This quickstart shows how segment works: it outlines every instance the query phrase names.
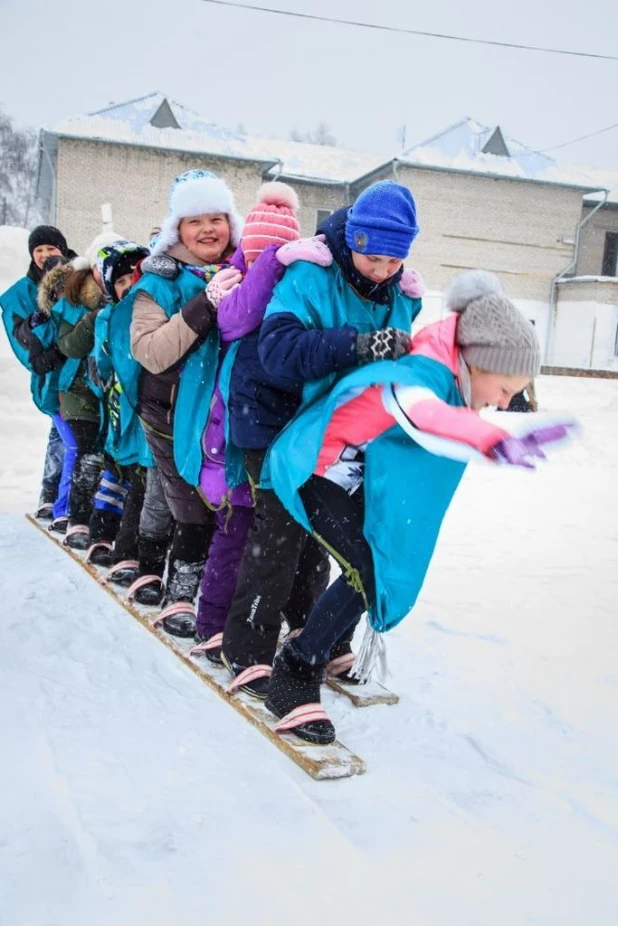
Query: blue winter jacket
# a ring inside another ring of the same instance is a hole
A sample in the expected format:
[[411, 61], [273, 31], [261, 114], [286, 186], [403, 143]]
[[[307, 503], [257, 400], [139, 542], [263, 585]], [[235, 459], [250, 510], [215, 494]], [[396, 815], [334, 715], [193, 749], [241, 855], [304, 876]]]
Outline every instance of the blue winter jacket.
[[[219, 338], [217, 330], [214, 326], [206, 337], [182, 360], [182, 373], [173, 411], [173, 444], [175, 464], [180, 475], [192, 485], [198, 486], [202, 460], [201, 438], [206, 424], [214, 390], [219, 354]], [[151, 273], [145, 273], [117, 306], [110, 318], [109, 340], [113, 365], [127, 401], [133, 410], [139, 410], [141, 365], [131, 355], [130, 327], [135, 299], [140, 292], [146, 292], [170, 318], [191, 300], [204, 290], [204, 281], [180, 264], [180, 273], [172, 281]]]
[[302, 261], [292, 265], [276, 288], [259, 333], [258, 348], [259, 358], [267, 375], [286, 385], [286, 392], [270, 412], [277, 417], [277, 427], [270, 429], [262, 446], [266, 447], [294, 415], [308, 391], [312, 394], [323, 394], [339, 377], [358, 366], [356, 347], [357, 335], [390, 326], [411, 330], [413, 320], [421, 310], [422, 303], [403, 294], [399, 286], [400, 272], [390, 281], [376, 286], [355, 272], [344, 238], [347, 209], [342, 209], [332, 215], [319, 231], [324, 233], [334, 258], [332, 266], [324, 268]]
[[16, 357], [27, 369], [31, 370], [28, 358], [28, 348], [19, 341], [16, 335], [16, 328], [26, 319], [37, 310], [37, 286], [27, 275], [19, 280], [0, 296], [0, 306], [2, 310], [2, 318], [6, 333]]

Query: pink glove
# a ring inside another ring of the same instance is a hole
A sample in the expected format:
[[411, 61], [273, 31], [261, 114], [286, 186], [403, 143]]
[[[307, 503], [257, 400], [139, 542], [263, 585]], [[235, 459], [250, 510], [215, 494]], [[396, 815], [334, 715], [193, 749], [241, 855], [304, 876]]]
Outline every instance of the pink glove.
[[423, 280], [419, 273], [411, 268], [405, 269], [399, 282], [401, 291], [410, 298], [419, 298], [423, 296], [425, 292], [425, 285]]
[[299, 260], [307, 261], [322, 267], [327, 267], [331, 265], [333, 259], [330, 250], [326, 244], [326, 238], [323, 234], [290, 242], [280, 247], [276, 252], [276, 258], [283, 266], [287, 267]]
[[519, 466], [530, 469], [535, 469], [535, 462], [529, 458], [545, 459], [544, 446], [570, 438], [578, 430], [578, 423], [573, 419], [567, 419], [561, 422], [548, 423], [531, 428], [527, 433], [520, 437], [510, 436], [503, 439], [493, 446], [488, 452], [489, 457], [499, 463]]
[[230, 267], [219, 271], [208, 284], [205, 290], [207, 297], [216, 310], [219, 306], [220, 302], [234, 290], [242, 281], [242, 274], [236, 268]]

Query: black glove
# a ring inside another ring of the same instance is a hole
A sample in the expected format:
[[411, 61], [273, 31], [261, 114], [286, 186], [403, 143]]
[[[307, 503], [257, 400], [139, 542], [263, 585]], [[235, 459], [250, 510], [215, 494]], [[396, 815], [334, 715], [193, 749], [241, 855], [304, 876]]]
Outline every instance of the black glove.
[[58, 349], [54, 344], [49, 348], [45, 349], [37, 337], [33, 337], [29, 353], [29, 362], [34, 372], [41, 376], [43, 376], [62, 366], [66, 358]]
[[411, 336], [406, 331], [392, 327], [388, 327], [366, 334], [358, 334], [356, 341], [356, 351], [360, 363], [366, 363], [383, 360], [396, 360], [408, 353], [411, 345]]
[[31, 329], [33, 329], [39, 325], [44, 324], [49, 320], [49, 316], [45, 313], [38, 309], [29, 316], [28, 322]]
[[162, 254], [160, 255], [150, 256], [143, 260], [140, 270], [144, 273], [151, 273], [167, 279], [174, 279], [178, 276], [180, 271], [177, 262], [168, 255]]

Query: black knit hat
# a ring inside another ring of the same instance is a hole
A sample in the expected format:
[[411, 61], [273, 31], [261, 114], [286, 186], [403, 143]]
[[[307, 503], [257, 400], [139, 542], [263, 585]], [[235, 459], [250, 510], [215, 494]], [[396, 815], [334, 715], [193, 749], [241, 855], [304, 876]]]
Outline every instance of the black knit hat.
[[28, 244], [29, 253], [32, 258], [34, 249], [43, 245], [48, 245], [58, 248], [64, 256], [68, 256], [68, 247], [67, 242], [63, 234], [56, 228], [52, 226], [40, 225], [35, 228], [31, 233], [29, 237]]
[[118, 239], [112, 243], [102, 246], [97, 253], [97, 266], [107, 293], [114, 302], [116, 301], [114, 285], [118, 278], [133, 271], [138, 263], [150, 254], [148, 249], [125, 239]]

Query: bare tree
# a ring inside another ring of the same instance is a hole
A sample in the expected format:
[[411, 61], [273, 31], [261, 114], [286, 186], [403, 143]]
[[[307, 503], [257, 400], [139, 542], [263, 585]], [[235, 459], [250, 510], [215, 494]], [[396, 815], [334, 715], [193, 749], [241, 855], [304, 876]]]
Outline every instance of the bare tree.
[[14, 126], [11, 118], [0, 108], [0, 224], [9, 225], [27, 226], [36, 211], [34, 205], [37, 161], [37, 134], [31, 129], [19, 130]]
[[326, 123], [322, 121], [316, 127], [313, 131], [302, 132], [295, 128], [290, 133], [290, 141], [307, 142], [315, 144], [336, 147], [337, 143], [336, 137], [332, 135], [329, 127]]

